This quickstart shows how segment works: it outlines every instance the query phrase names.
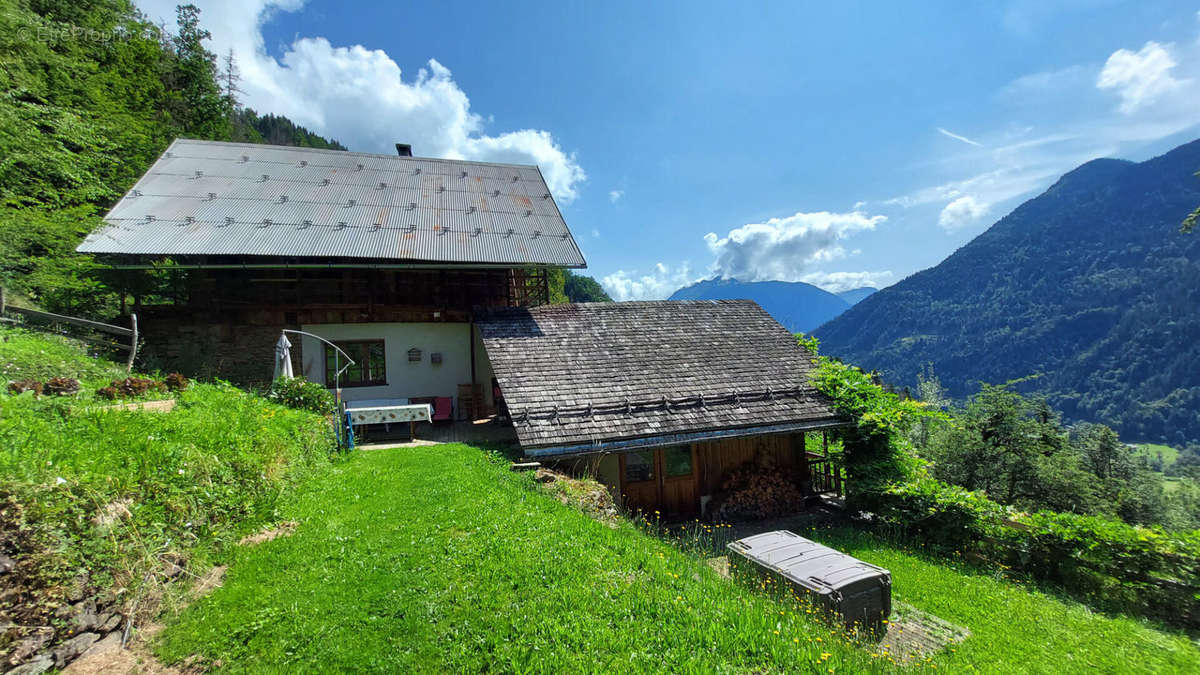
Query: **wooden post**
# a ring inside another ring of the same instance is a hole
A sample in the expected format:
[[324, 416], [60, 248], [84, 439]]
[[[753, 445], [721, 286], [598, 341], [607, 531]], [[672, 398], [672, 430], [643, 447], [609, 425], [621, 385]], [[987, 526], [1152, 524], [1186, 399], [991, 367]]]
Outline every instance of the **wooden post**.
[[137, 319], [136, 313], [130, 314], [132, 335], [131, 340], [131, 347], [126, 367], [127, 373], [130, 373], [137, 353], [139, 337]]
[[468, 334], [470, 358], [470, 381], [473, 386], [477, 383], [476, 368], [476, 353], [474, 336], [475, 330], [473, 320], [468, 325]]

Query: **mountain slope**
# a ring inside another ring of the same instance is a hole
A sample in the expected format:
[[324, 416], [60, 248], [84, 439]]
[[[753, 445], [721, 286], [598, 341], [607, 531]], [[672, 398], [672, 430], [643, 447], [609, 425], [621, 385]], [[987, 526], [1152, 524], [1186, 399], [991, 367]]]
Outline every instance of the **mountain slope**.
[[[0, 16], [0, 80], [6, 95], [0, 98], [0, 266], [0, 285], [51, 312], [108, 319], [118, 312], [124, 293], [148, 297], [161, 287], [154, 274], [114, 275], [97, 272], [90, 258], [75, 253], [75, 246], [99, 223], [99, 216], [113, 204], [178, 136], [214, 140], [270, 141], [314, 147], [342, 147], [282, 117], [239, 110], [216, 79], [215, 56], [205, 50], [202, 25], [186, 22], [171, 36], [146, 19], [129, 1], [110, 2], [6, 2]], [[68, 27], [85, 28], [91, 35], [119, 35], [121, 39], [54, 38]]]
[[871, 287], [862, 287], [836, 293], [836, 295], [844, 300], [852, 306], [875, 293], [878, 289]]
[[730, 279], [713, 279], [702, 281], [679, 290], [670, 296], [669, 300], [707, 300], [750, 299], [755, 301], [790, 331], [808, 332], [842, 313], [850, 307], [850, 303], [835, 295], [810, 284], [799, 282], [768, 281], [762, 282], [742, 282]]
[[1140, 164], [1106, 158], [1089, 162], [1065, 175], [1045, 193], [1025, 203], [941, 263], [872, 295], [816, 331], [824, 352], [881, 373], [898, 385], [914, 385], [917, 372], [928, 362], [951, 394], [961, 397], [977, 391], [979, 382], [999, 383], [1037, 373], [1041, 376], [1021, 387], [1042, 392], [1070, 419], [1107, 422], [1128, 438], [1182, 443], [1200, 438], [1200, 236], [1178, 234], [1179, 223], [1200, 200], [1200, 183], [1192, 175], [1200, 165], [1200, 140]]

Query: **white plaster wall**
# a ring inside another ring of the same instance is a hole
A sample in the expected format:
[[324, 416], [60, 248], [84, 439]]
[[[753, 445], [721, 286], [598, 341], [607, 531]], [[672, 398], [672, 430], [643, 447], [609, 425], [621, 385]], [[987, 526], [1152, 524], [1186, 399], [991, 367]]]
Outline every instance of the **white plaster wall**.
[[[456, 417], [458, 412], [457, 385], [471, 383], [471, 325], [466, 323], [358, 323], [354, 324], [323, 324], [301, 326], [303, 330], [330, 340], [384, 340], [387, 386], [342, 387], [343, 398], [348, 401], [384, 398], [406, 398], [426, 396], [453, 397]], [[306, 378], [332, 386], [324, 381], [324, 345], [310, 337], [302, 336], [303, 373]], [[406, 354], [413, 346], [421, 350], [421, 361], [409, 362]], [[434, 352], [441, 352], [443, 359], [441, 364], [433, 364], [429, 355]]]
[[494, 372], [478, 329], [473, 330], [473, 338], [475, 342], [476, 374], [476, 382], [482, 384], [484, 397], [488, 407], [494, 410], [495, 402], [491, 385], [491, 381], [494, 376]]
[[623, 501], [620, 492], [620, 463], [619, 456], [613, 452], [602, 456], [596, 466], [596, 479], [607, 487], [615, 502], [619, 505], [623, 505]]

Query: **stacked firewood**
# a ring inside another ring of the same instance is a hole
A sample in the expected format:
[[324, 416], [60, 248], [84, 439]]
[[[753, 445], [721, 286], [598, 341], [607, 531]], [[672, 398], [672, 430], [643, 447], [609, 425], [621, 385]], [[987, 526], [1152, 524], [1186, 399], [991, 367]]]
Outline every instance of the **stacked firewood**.
[[803, 509], [803, 495], [799, 487], [776, 466], [749, 463], [729, 473], [723, 482], [715, 517], [720, 521], [735, 521], [783, 516]]

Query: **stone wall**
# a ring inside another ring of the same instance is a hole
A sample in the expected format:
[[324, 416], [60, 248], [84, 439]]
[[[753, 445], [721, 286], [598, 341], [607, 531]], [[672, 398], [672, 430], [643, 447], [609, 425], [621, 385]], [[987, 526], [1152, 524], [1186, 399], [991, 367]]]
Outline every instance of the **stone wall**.
[[[139, 321], [143, 342], [138, 359], [138, 368], [144, 370], [179, 371], [192, 378], [221, 378], [242, 386], [264, 385], [271, 381], [274, 370], [274, 349], [283, 328], [299, 328], [284, 323], [281, 315], [276, 323], [244, 323], [237, 321], [238, 317], [220, 318], [202, 313], [181, 316], [176, 312], [143, 311]], [[301, 340], [291, 339], [294, 372], [301, 372]]]

